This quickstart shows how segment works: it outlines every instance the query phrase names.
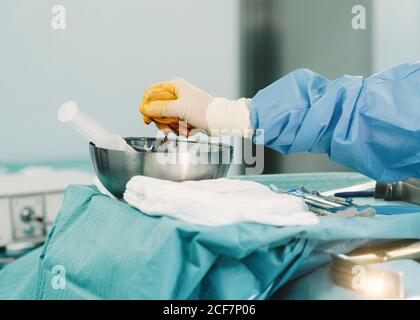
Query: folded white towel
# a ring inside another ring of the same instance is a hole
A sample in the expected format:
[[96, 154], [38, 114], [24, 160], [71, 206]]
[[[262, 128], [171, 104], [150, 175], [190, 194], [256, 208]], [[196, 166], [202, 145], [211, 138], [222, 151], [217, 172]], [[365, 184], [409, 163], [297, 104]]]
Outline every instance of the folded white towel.
[[315, 224], [319, 222], [318, 218], [311, 212], [301, 198], [288, 195], [275, 193], [265, 186], [256, 182], [221, 178], [223, 179], [195, 181], [175, 182], [140, 176], [135, 176], [128, 182], [124, 196], [125, 201], [146, 214], [160, 216], [168, 216], [192, 223], [206, 225], [222, 225], [243, 222], [250, 222], [278, 226], [301, 225]]

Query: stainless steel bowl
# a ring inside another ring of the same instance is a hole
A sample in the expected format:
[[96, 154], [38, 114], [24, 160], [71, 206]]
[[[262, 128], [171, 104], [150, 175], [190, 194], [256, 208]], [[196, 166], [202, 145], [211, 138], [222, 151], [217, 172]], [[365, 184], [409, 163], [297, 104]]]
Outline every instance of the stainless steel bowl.
[[122, 198], [127, 183], [133, 176], [140, 175], [175, 181], [213, 179], [226, 176], [228, 170], [233, 156], [233, 147], [223, 144], [187, 141], [171, 140], [167, 140], [155, 138], [142, 137], [140, 138], [124, 138], [128, 143], [139, 152], [126, 152], [100, 148], [90, 142], [90, 156], [97, 176], [103, 185], [111, 193], [118, 198]]

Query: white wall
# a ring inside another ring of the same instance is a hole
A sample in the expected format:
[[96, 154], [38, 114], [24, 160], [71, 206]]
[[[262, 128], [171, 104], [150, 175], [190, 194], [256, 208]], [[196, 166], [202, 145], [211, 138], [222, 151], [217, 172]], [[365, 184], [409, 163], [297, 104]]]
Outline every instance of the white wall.
[[[88, 157], [86, 142], [69, 129], [56, 121], [56, 110], [61, 103], [69, 99], [75, 99], [81, 108], [110, 130], [121, 134], [134, 136], [155, 135], [156, 130], [153, 126], [145, 127], [139, 114], [138, 109], [144, 88], [157, 81], [181, 76], [217, 96], [236, 97], [238, 90], [238, 0], [163, 0], [159, 1], [147, 0], [62, 0], [58, 1], [42, 0], [0, 0], [0, 162], [15, 161], [20, 162], [51, 159], [74, 159]], [[53, 31], [50, 25], [52, 16], [51, 9], [56, 4], [64, 5], [67, 10], [67, 31]]]
[[401, 1], [389, 0], [373, 0], [373, 68], [376, 73], [386, 68], [403, 63], [420, 60], [420, 0], [405, 0]]

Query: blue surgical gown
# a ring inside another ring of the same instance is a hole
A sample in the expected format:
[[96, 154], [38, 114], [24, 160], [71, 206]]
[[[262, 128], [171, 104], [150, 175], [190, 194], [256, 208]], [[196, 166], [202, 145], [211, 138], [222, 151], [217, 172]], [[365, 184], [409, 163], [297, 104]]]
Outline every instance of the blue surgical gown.
[[420, 62], [397, 66], [367, 78], [352, 76], [343, 76], [333, 82], [307, 69], [295, 70], [261, 91], [252, 99], [251, 112], [251, 120], [256, 132], [254, 138], [257, 143], [262, 140], [266, 146], [285, 154], [307, 151], [317, 153], [327, 153], [330, 159], [364, 174], [378, 181], [385, 182], [397, 181], [412, 177], [420, 177]]

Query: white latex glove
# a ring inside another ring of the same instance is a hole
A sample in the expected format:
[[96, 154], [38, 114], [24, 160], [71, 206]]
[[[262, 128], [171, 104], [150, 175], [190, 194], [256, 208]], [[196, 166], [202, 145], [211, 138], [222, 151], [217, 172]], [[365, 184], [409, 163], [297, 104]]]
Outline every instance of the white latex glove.
[[[145, 90], [144, 98], [141, 107], [141, 111], [144, 116], [144, 121], [148, 124], [153, 120], [161, 130], [167, 130], [169, 129], [186, 136], [194, 129], [203, 130], [208, 134], [213, 136], [222, 135], [232, 135], [248, 137], [252, 137], [252, 128], [249, 109], [251, 103], [251, 99], [230, 100], [223, 98], [215, 98], [181, 78], [157, 84]], [[186, 122], [188, 126], [179, 124], [179, 120]]]

